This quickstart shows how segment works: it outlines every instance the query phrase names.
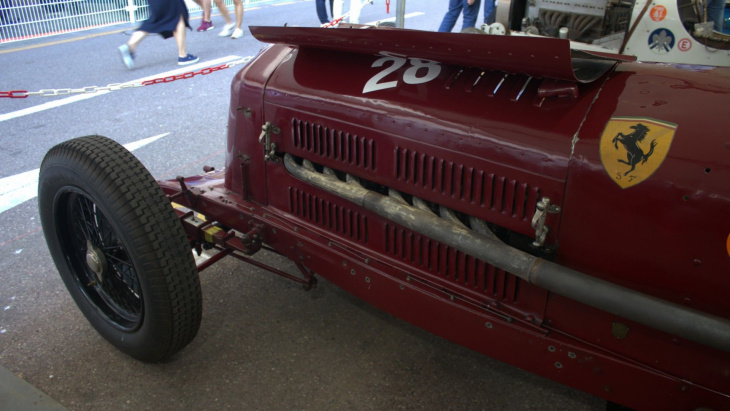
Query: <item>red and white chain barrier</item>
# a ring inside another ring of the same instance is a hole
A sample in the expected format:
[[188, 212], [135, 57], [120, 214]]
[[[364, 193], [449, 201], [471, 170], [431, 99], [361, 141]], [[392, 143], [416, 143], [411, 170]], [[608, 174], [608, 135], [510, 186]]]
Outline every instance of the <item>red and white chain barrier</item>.
[[0, 91], [0, 98], [26, 98], [30, 96], [52, 97], [59, 96], [64, 96], [76, 94], [86, 94], [104, 91], [115, 91], [124, 89], [148, 86], [156, 84], [173, 82], [173, 81], [193, 78], [198, 75], [205, 75], [232, 67], [250, 62], [255, 57], [249, 56], [238, 60], [217, 66], [204, 68], [200, 70], [176, 75], [140, 81], [136, 81], [124, 83], [115, 83], [104, 86], [90, 86], [77, 89], [43, 89], [36, 92], [29, 92], [25, 90]]

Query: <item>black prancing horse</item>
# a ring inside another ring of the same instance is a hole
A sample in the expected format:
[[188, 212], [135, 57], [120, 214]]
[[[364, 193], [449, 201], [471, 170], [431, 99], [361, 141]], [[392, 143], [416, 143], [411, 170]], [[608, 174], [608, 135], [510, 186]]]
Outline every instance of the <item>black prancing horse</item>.
[[638, 122], [636, 125], [629, 127], [635, 130], [626, 136], [620, 132], [617, 135], [612, 141], [617, 151], [619, 141], [627, 151], [627, 161], [619, 159], [618, 162], [631, 166], [631, 169], [624, 173], [625, 176], [632, 172], [640, 161], [643, 165], [653, 153], [655, 146], [657, 145], [656, 140], [652, 140], [649, 152], [645, 154], [638, 144], [638, 143], [642, 142], [650, 130], [648, 127]]

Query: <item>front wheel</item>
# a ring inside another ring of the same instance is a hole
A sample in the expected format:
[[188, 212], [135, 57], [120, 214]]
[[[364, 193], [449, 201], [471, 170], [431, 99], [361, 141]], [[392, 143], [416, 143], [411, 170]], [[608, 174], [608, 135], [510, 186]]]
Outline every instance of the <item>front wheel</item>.
[[88, 136], [61, 143], [47, 153], [40, 168], [38, 200], [42, 226], [51, 255], [64, 282], [75, 302], [94, 328], [108, 341], [126, 354], [143, 361], [154, 362], [166, 359], [187, 345], [197, 335], [202, 315], [202, 297], [197, 271], [184, 230], [163, 192], [145, 167], [121, 145], [105, 137]]

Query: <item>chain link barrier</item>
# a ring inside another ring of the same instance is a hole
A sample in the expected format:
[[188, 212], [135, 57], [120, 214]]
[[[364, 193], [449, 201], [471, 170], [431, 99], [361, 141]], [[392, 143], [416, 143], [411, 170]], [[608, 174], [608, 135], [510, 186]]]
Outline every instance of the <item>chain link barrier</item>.
[[[231, 62], [212, 67], [205, 68], [198, 71], [185, 73], [176, 75], [141, 81], [137, 81], [122, 83], [113, 83], [106, 86], [91, 86], [75, 89], [68, 88], [60, 89], [44, 89], [34, 92], [30, 92], [26, 90], [22, 90], [0, 91], [0, 98], [4, 98], [19, 99], [31, 96], [52, 97], [79, 94], [87, 94], [108, 91], [116, 91], [124, 89], [141, 87], [193, 78], [198, 75], [207, 75], [214, 72], [230, 68], [239, 65], [248, 63], [255, 57], [249, 56], [236, 61]], [[339, 17], [320, 27], [326, 28], [335, 27], [350, 15], [350, 10]], [[361, 7], [367, 4], [373, 4], [373, 0], [362, 0]], [[390, 0], [386, 0], [386, 7], [389, 13]]]
[[52, 97], [79, 94], [87, 94], [108, 91], [116, 91], [124, 89], [134, 88], [164, 83], [168, 83], [179, 80], [183, 80], [192, 78], [198, 75], [207, 75], [222, 70], [249, 63], [254, 57], [248, 56], [238, 60], [216, 66], [204, 68], [200, 70], [176, 75], [141, 81], [135, 81], [123, 83], [115, 83], [104, 86], [91, 86], [75, 89], [66, 88], [64, 89], [44, 89], [34, 92], [29, 92], [25, 90], [0, 91], [0, 98], [26, 98], [30, 96]]

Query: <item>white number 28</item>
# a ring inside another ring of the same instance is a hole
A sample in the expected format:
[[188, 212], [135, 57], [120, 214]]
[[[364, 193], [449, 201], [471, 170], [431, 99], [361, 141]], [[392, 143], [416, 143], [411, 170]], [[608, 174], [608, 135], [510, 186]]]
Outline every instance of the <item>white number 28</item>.
[[436, 78], [440, 73], [441, 69], [441, 65], [436, 61], [413, 58], [408, 58], [405, 56], [385, 52], [381, 52], [382, 57], [375, 61], [371, 67], [382, 67], [388, 63], [392, 63], [371, 78], [365, 85], [363, 89], [363, 94], [379, 90], [398, 87], [398, 79], [388, 81], [384, 81], [384, 79], [404, 66], [409, 62], [411, 66], [403, 73], [403, 81], [407, 84], [420, 84], [428, 82]]

